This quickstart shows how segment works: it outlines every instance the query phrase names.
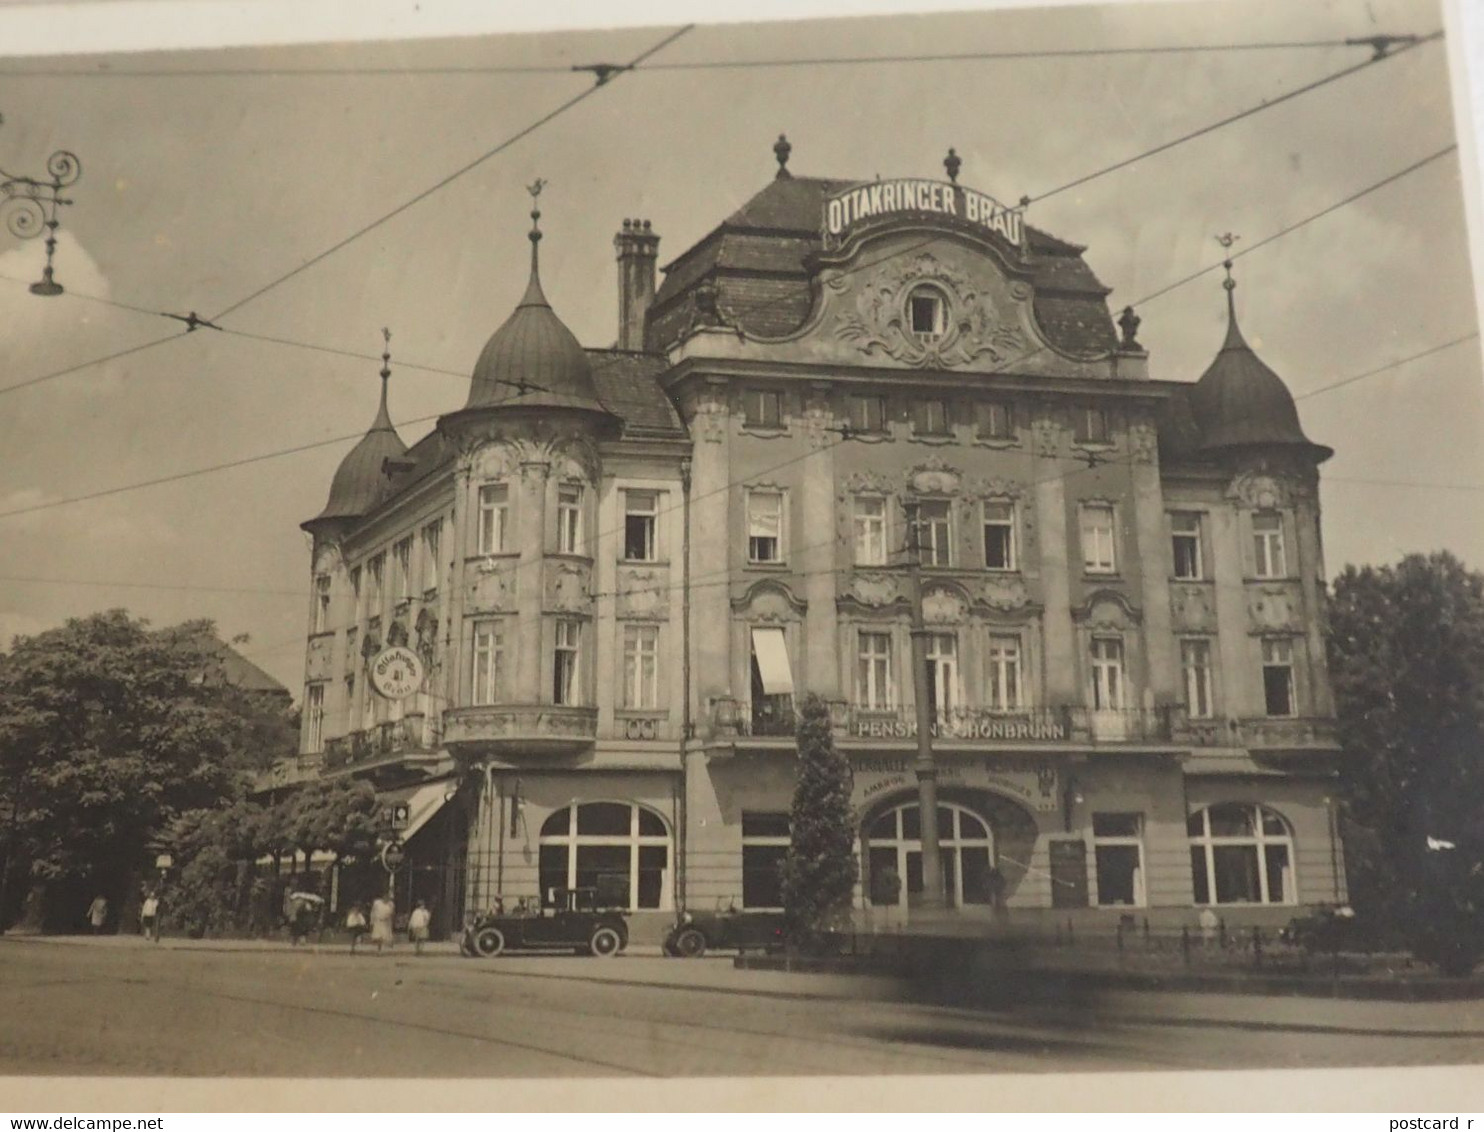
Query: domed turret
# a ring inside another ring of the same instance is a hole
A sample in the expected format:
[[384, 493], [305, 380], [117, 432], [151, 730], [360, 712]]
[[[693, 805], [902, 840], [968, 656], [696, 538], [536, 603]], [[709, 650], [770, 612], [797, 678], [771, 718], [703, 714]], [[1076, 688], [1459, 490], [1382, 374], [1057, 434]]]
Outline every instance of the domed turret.
[[1189, 410], [1200, 436], [1199, 451], [1208, 454], [1254, 446], [1304, 449], [1316, 463], [1328, 459], [1334, 451], [1310, 441], [1302, 431], [1294, 399], [1282, 379], [1254, 353], [1241, 334], [1236, 318], [1233, 297], [1235, 283], [1230, 277], [1228, 260], [1228, 278], [1223, 284], [1227, 291], [1229, 324], [1226, 339], [1215, 359], [1189, 394]]
[[[598, 397], [588, 356], [579, 342], [550, 306], [540, 285], [538, 247], [542, 234], [535, 223], [529, 235], [531, 243], [531, 268], [527, 289], [516, 309], [487, 342], [475, 366], [465, 411], [492, 407], [571, 408], [609, 415]], [[540, 210], [533, 207], [532, 220], [539, 223]], [[538, 181], [531, 189], [535, 198], [542, 183]]]
[[379, 501], [387, 482], [384, 468], [385, 460], [404, 457], [407, 449], [391, 422], [388, 410], [388, 387], [390, 374], [389, 333], [383, 330], [389, 349], [383, 354], [382, 381], [379, 409], [370, 429], [343, 459], [334, 476], [327, 505], [321, 514], [301, 525], [307, 530], [325, 522], [358, 518], [370, 512]]

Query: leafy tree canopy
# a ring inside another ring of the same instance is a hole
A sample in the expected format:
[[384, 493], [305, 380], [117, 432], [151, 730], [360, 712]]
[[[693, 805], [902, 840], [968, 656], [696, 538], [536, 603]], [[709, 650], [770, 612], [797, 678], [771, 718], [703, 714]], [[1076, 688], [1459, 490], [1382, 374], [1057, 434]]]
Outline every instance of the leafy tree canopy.
[[14, 640], [8, 653], [0, 654], [0, 808], [13, 816], [13, 850], [37, 878], [83, 877], [139, 860], [172, 818], [186, 810], [209, 807], [244, 788], [247, 753], [260, 740], [261, 716], [222, 675], [223, 650], [210, 623], [199, 621], [159, 630], [119, 609], [69, 621], [59, 628]]

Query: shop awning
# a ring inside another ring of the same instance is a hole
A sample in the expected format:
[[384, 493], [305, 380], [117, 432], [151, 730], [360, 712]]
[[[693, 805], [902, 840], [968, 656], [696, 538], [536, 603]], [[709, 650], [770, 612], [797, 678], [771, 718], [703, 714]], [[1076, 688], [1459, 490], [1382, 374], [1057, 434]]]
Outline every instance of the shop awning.
[[768, 695], [791, 695], [795, 691], [783, 628], [752, 628], [753, 654], [758, 667], [764, 693]]
[[378, 803], [383, 811], [388, 807], [404, 802], [409, 808], [408, 824], [405, 829], [397, 831], [397, 836], [404, 841], [408, 841], [437, 814], [456, 785], [455, 781], [446, 779], [430, 783], [380, 792], [378, 796]]

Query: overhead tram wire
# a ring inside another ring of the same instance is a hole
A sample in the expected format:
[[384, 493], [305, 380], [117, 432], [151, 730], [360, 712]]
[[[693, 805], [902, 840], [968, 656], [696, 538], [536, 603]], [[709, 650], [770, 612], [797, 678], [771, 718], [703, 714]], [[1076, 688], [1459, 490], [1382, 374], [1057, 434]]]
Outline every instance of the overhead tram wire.
[[[593, 85], [567, 100], [472, 160], [376, 219], [362, 226], [337, 242], [213, 315], [210, 321], [218, 322], [304, 272], [457, 180], [591, 97], [611, 83], [612, 75], [599, 75]], [[630, 70], [688, 33], [696, 25], [688, 24], [664, 36], [660, 41], [636, 56], [621, 72]]]
[[1397, 359], [1359, 374], [1295, 395], [1295, 401], [1303, 400], [1307, 398], [1330, 392], [1410, 363], [1479, 338], [1480, 332], [1477, 330], [1405, 357]]
[[[131, 484], [73, 497], [0, 513], [0, 519], [7, 517], [93, 499], [115, 494], [178, 481], [182, 479], [205, 474], [288, 455], [346, 441], [359, 439], [362, 433], [356, 433], [322, 440], [224, 463]], [[1267, 244], [1284, 235], [1290, 234], [1311, 222], [1347, 203], [1351, 203], [1384, 184], [1389, 183], [1396, 178], [1388, 178], [1364, 190], [1352, 195], [1344, 201], [1284, 228], [1280, 232], [1256, 242], [1238, 255]], [[1137, 308], [1177, 287], [1186, 285], [1219, 266], [1217, 264], [1200, 272], [1194, 273], [1175, 283], [1127, 305]], [[1038, 347], [1010, 362], [1004, 363], [995, 368], [998, 372], [1002, 372], [1029, 359], [1044, 351], [1046, 347]], [[440, 414], [434, 414], [398, 422], [397, 427], [429, 422], [436, 419]], [[327, 347], [318, 347], [305, 343], [298, 343], [285, 339], [268, 339], [287, 345], [294, 345], [312, 349], [322, 349], [334, 353], [340, 352]], [[1428, 163], [1432, 158], [1417, 162], [1396, 175], [1400, 176], [1415, 171]], [[1458, 343], [1476, 335], [1469, 335], [1434, 348], [1433, 352]], [[1391, 363], [1376, 372], [1395, 367], [1413, 359], [1408, 358]], [[1372, 375], [1368, 373], [1351, 378], [1345, 379], [1346, 383]], [[260, 337], [249, 332], [233, 332], [244, 337]], [[95, 301], [112, 304], [113, 300], [91, 297]], [[75, 370], [89, 364], [98, 364], [97, 360], [71, 368]], [[1322, 390], [1316, 390], [1301, 396], [1309, 396]], [[127, 309], [142, 310], [142, 308], [131, 307]], [[0, 393], [7, 391], [0, 387]], [[136, 347], [136, 351], [145, 347]]]
[[[853, 56], [828, 56], [632, 64], [625, 69], [640, 72], [773, 69], [995, 61], [1025, 61], [1062, 59], [1188, 55], [1287, 50], [1323, 50], [1372, 45], [1349, 38], [1240, 43], [1176, 44], [1118, 47], [1060, 48]], [[430, 65], [424, 66], [180, 68], [125, 69], [12, 67], [0, 69], [0, 78], [30, 78], [105, 79], [387, 77], [423, 76], [474, 77], [569, 74], [575, 67], [554, 65]], [[1411, 37], [1386, 37], [1406, 41]]]
[[1392, 49], [1377, 52], [1372, 58], [1293, 89], [1146, 150], [1036, 195], [1023, 197], [1020, 203], [1022, 209], [1122, 169], [1233, 124], [1394, 58], [1423, 45], [1441, 39], [1445, 33], [1440, 30], [1430, 34], [1403, 41]]

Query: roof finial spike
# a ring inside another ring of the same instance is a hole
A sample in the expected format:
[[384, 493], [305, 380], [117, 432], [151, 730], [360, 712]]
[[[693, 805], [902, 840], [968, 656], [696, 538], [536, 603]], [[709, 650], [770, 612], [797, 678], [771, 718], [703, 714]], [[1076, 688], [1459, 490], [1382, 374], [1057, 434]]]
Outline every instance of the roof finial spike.
[[788, 141], [785, 134], [780, 133], [777, 141], [773, 147], [773, 151], [778, 162], [779, 168], [775, 179], [788, 179], [792, 176], [787, 169], [787, 165], [792, 147]]
[[530, 214], [532, 221], [532, 228], [528, 235], [531, 245], [531, 264], [530, 277], [526, 293], [519, 305], [547, 305], [539, 280], [539, 265], [538, 246], [543, 234], [539, 228], [541, 213], [538, 199], [547, 182], [543, 179], [538, 178], [526, 188], [532, 199], [532, 206]]
[[391, 375], [390, 364], [390, 344], [391, 333], [388, 328], [383, 327], [381, 332], [384, 340], [384, 348], [382, 356], [382, 366], [380, 372], [381, 384], [380, 401], [377, 415], [372, 427], [372, 431], [383, 430], [394, 430], [389, 414], [388, 401], [389, 380]]
[[1234, 294], [1237, 284], [1232, 274], [1233, 260], [1230, 250], [1233, 245], [1240, 240], [1240, 236], [1228, 232], [1214, 237], [1217, 241], [1228, 253], [1222, 264], [1226, 275], [1222, 285], [1227, 295], [1229, 324], [1226, 346], [1245, 345], [1238, 328], [1235, 311]]
[[380, 373], [384, 383], [390, 378], [390, 369], [389, 365], [391, 357], [389, 343], [390, 343], [391, 335], [389, 328], [383, 327], [381, 332], [384, 340], [384, 350], [382, 356], [382, 360], [383, 364]]
[[943, 163], [945, 169], [951, 182], [956, 185], [959, 171], [962, 163], [954, 148], [950, 147]]

